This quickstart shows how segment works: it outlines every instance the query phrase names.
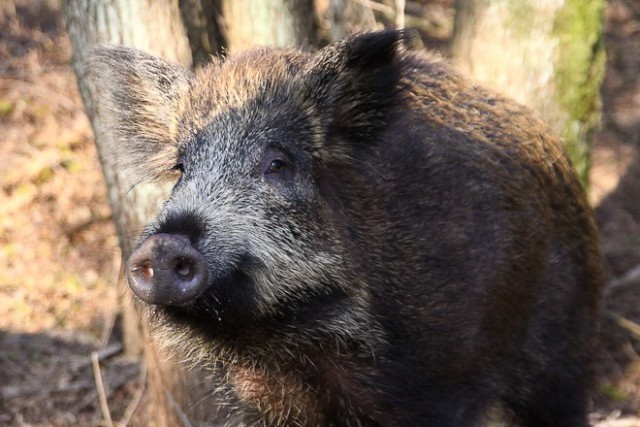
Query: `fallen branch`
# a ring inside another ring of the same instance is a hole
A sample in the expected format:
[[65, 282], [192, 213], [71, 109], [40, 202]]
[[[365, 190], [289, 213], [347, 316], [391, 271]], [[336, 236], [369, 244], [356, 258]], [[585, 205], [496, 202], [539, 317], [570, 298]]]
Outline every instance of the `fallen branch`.
[[624, 273], [621, 277], [615, 278], [609, 282], [604, 291], [605, 296], [608, 296], [618, 289], [629, 285], [639, 283], [640, 281], [640, 264]]
[[[99, 362], [102, 362], [118, 354], [122, 353], [123, 349], [123, 344], [118, 342], [92, 353], [97, 353]], [[92, 364], [92, 356], [86, 360], [83, 356], [83, 359], [72, 366], [72, 369], [75, 371], [82, 369]]]
[[640, 340], [640, 324], [630, 320], [614, 312], [610, 311], [604, 312], [609, 316], [615, 320], [618, 325], [629, 332], [634, 335], [636, 339]]
[[94, 387], [94, 382], [80, 381], [79, 382], [75, 382], [63, 387], [59, 387], [51, 388], [53, 387], [34, 386], [9, 388], [5, 388], [2, 392], [2, 397], [5, 399], [11, 399], [20, 397], [35, 396], [43, 395], [48, 396], [52, 394], [56, 394], [70, 392], [74, 392]]
[[[90, 387], [92, 390], [91, 392], [87, 393], [86, 397], [80, 402], [73, 406], [70, 411], [74, 414], [83, 410], [90, 404], [95, 400], [98, 394], [95, 388], [95, 382], [91, 382]], [[108, 386], [107, 398], [116, 390], [117, 390], [123, 385], [128, 382], [131, 376], [130, 374], [124, 374], [126, 375], [121, 375], [115, 378], [111, 378], [107, 377], [107, 382]]]
[[113, 423], [111, 417], [103, 382], [100, 367], [99, 357], [98, 352], [92, 352], [91, 358], [96, 386], [100, 403], [101, 410], [107, 426], [109, 427], [113, 427]]
[[143, 362], [140, 367], [141, 372], [140, 373], [138, 388], [130, 403], [128, 405], [122, 418], [118, 423], [120, 425], [125, 426], [129, 425], [130, 420], [137, 409], [146, 389], [147, 373], [146, 365]]
[[369, 0], [355, 0], [355, 2], [363, 6], [372, 10], [375, 10], [384, 14], [388, 16], [395, 17], [396, 12], [393, 8], [381, 3], [375, 1]]
[[193, 427], [188, 417], [174, 398], [172, 394], [166, 390], [165, 395], [169, 404], [175, 412], [184, 427]]

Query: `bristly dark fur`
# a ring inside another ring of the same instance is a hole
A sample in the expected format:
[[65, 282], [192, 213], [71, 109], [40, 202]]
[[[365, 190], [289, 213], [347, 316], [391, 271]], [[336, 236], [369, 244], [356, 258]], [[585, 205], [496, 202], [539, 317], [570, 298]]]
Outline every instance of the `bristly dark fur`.
[[398, 67], [394, 60], [396, 51], [402, 46], [403, 40], [408, 39], [410, 33], [387, 30], [358, 37], [349, 37], [323, 50], [307, 65], [302, 77], [306, 94], [316, 105], [318, 112], [328, 132], [328, 137], [339, 136], [355, 141], [370, 138], [386, 126], [393, 104], [397, 102], [396, 87], [400, 78]]
[[531, 112], [464, 79], [439, 58], [409, 50], [411, 32], [385, 31], [348, 37], [313, 54], [284, 49], [257, 49], [192, 71], [122, 47], [103, 47], [87, 63], [101, 84], [99, 122], [119, 140], [118, 155], [139, 168], [142, 176], [157, 175], [178, 165], [182, 173], [163, 209], [142, 237], [141, 243], [161, 235], [182, 237], [206, 260], [208, 282], [202, 294], [178, 306], [156, 301], [147, 311], [158, 340], [174, 348], [184, 361], [220, 368], [220, 391], [249, 425], [360, 426], [470, 426], [484, 423], [491, 408], [499, 407], [505, 417], [522, 426], [585, 426], [591, 380], [591, 357], [602, 281], [596, 228], [585, 195], [558, 138]]

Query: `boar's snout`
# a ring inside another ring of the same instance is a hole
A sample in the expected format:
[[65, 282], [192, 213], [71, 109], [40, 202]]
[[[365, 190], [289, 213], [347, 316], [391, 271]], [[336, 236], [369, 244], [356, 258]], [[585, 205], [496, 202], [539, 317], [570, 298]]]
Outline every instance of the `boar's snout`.
[[208, 284], [208, 273], [206, 261], [201, 253], [193, 247], [191, 243], [186, 237], [172, 234], [158, 234], [149, 238], [140, 246], [136, 249], [129, 259], [127, 267], [127, 277], [131, 288], [138, 297], [149, 304], [176, 306], [187, 304], [201, 294]]

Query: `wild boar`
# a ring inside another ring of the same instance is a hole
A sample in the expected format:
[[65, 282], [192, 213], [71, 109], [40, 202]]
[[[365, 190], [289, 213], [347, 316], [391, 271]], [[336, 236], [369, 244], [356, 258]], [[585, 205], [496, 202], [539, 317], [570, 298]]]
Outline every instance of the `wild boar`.
[[586, 426], [601, 277], [597, 231], [581, 184], [556, 136], [527, 109], [466, 80], [441, 58], [409, 49], [411, 32], [388, 30], [348, 37], [313, 54], [289, 49], [256, 49], [194, 71], [125, 47], [101, 47], [87, 64], [101, 83], [101, 123], [142, 178], [176, 172], [180, 176], [157, 218], [147, 227], [127, 265], [128, 282], [140, 302], [148, 308], [150, 321], [160, 340], [220, 371], [221, 388], [247, 422], [263, 425], [418, 426], [469, 426], [486, 422], [490, 408], [499, 407], [509, 420], [524, 426]]

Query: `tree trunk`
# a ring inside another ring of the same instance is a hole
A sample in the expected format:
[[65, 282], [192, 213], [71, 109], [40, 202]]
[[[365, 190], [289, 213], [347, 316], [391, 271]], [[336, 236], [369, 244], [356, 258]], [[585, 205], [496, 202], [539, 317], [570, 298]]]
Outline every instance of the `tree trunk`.
[[[112, 147], [113, 142], [108, 134], [101, 132], [100, 117], [96, 114], [95, 87], [101, 82], [94, 82], [87, 78], [83, 65], [83, 58], [92, 47], [100, 43], [122, 44], [144, 50], [166, 59], [191, 65], [191, 51], [181, 19], [177, 1], [138, 0], [134, 1], [126, 0], [99, 1], [95, 0], [70, 0], [65, 3], [65, 14], [68, 32], [74, 49], [73, 66], [77, 76], [79, 88], [96, 137], [96, 141], [123, 256], [125, 260], [131, 252], [139, 231], [149, 222], [168, 193], [166, 187], [158, 184], [142, 183], [131, 188], [133, 179], [118, 167], [118, 159], [114, 159]], [[129, 355], [138, 355], [144, 351], [149, 380], [148, 389], [151, 398], [152, 424], [164, 426], [184, 425], [184, 416], [191, 418], [211, 418], [212, 407], [193, 407], [194, 402], [209, 390], [198, 377], [197, 372], [188, 374], [176, 368], [174, 363], [163, 362], [166, 358], [149, 338], [148, 332], [136, 311], [127, 286], [120, 305], [123, 313], [124, 340], [126, 351]], [[181, 408], [189, 408], [188, 413], [183, 414]]]
[[225, 40], [221, 26], [222, 18], [221, 12], [222, 6], [222, 0], [179, 0], [180, 8], [187, 32], [187, 35], [191, 48], [194, 65], [201, 64], [208, 62], [211, 54], [218, 54], [222, 52], [226, 49]]
[[600, 103], [599, 90], [604, 74], [603, 17], [604, 0], [456, 0], [456, 14], [452, 53], [460, 67], [480, 81], [498, 90], [537, 111], [564, 140], [568, 152], [584, 183], [587, 184], [588, 171], [590, 162], [590, 142], [599, 120]]
[[356, 1], [352, 0], [329, 0], [328, 5], [328, 18], [330, 34], [330, 41], [337, 41], [350, 34], [364, 32], [374, 30], [380, 27], [376, 21], [372, 9], [364, 6]]
[[257, 45], [282, 47], [291, 46], [296, 47], [314, 45], [316, 41], [316, 24], [313, 0], [264, 0], [260, 1], [246, 0], [223, 0], [222, 5], [228, 51], [233, 54]]

